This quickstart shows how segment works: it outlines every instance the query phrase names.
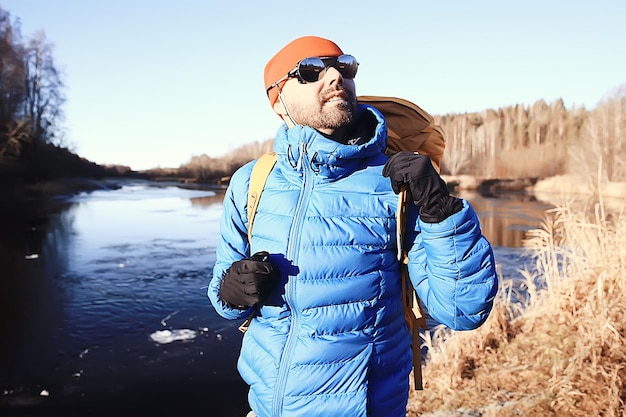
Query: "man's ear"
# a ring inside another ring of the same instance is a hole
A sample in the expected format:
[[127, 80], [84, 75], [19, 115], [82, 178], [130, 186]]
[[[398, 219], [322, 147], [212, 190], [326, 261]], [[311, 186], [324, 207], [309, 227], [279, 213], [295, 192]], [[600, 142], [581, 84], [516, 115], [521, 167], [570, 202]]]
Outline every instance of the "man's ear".
[[283, 115], [287, 114], [286, 113], [285, 107], [280, 99], [278, 99], [273, 105], [273, 109], [280, 117], [284, 119]]
[[278, 99], [273, 105], [273, 109], [276, 114], [284, 121], [290, 120], [288, 118], [288, 117], [286, 109], [282, 102], [282, 100]]

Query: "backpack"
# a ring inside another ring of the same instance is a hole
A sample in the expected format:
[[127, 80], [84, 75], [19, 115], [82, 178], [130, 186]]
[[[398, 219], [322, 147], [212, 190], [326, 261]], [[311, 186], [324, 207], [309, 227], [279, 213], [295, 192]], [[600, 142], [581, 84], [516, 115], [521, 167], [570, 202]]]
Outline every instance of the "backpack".
[[[358, 96], [358, 103], [371, 105], [380, 111], [386, 119], [388, 135], [386, 154], [391, 155], [400, 151], [409, 151], [429, 156], [434, 167], [439, 172], [445, 146], [444, 132], [434, 121], [431, 115], [413, 103], [400, 98], [375, 96]], [[428, 330], [416, 293], [408, 277], [408, 256], [403, 244], [405, 232], [407, 209], [412, 200], [409, 189], [404, 187], [398, 195], [397, 231], [396, 235], [399, 260], [401, 264], [402, 294], [404, 309], [404, 317], [412, 337], [414, 380], [414, 389], [423, 390], [421, 368], [421, 355], [419, 329]], [[254, 165], [250, 180], [247, 209], [248, 215], [248, 241], [251, 241], [254, 218], [267, 179], [276, 162], [277, 157], [274, 151], [261, 156]], [[239, 329], [244, 333], [252, 317], [251, 316]]]

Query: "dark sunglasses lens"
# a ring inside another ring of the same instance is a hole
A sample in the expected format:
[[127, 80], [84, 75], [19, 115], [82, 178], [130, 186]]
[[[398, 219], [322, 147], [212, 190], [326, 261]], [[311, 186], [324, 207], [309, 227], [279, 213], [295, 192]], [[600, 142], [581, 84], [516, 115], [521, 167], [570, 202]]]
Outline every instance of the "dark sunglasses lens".
[[348, 55], [342, 55], [337, 58], [337, 62], [335, 66], [344, 78], [351, 79], [355, 78], [358, 68], [358, 63], [355, 57]]
[[331, 58], [324, 60], [317, 57], [311, 57], [303, 59], [298, 65], [297, 74], [303, 82], [314, 82], [318, 81], [321, 75], [325, 72], [326, 68], [331, 66], [335, 68], [341, 73], [342, 77], [349, 79], [353, 79], [356, 75], [358, 68], [358, 62], [352, 55], [342, 55], [336, 58]]
[[325, 70], [325, 66], [323, 62], [320, 58], [312, 57], [311, 58], [307, 58], [301, 61], [298, 66], [298, 75], [306, 82], [314, 82], [318, 81], [320, 74]]

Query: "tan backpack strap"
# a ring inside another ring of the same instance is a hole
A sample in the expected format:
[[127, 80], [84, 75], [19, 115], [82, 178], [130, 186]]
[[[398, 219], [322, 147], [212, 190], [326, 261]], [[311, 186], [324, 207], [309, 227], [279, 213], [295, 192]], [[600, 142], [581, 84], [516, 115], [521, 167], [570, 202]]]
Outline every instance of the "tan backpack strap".
[[[252, 236], [252, 229], [254, 220], [260, 199], [262, 193], [264, 189], [266, 181], [277, 160], [277, 156], [274, 152], [270, 152], [261, 156], [257, 161], [252, 169], [249, 186], [247, 207], [248, 219], [248, 242], [251, 242]], [[245, 333], [256, 313], [252, 313], [239, 327], [239, 330], [243, 333]]]
[[[415, 292], [410, 289], [411, 283], [408, 274], [408, 265], [402, 261], [401, 273], [402, 281], [402, 293], [404, 305], [404, 316], [408, 326], [411, 335], [413, 366], [414, 390], [423, 390], [422, 367], [421, 344], [419, 333], [422, 326], [426, 329], [425, 319], [420, 309], [419, 304], [415, 297]], [[416, 306], [420, 317], [416, 317], [415, 312]]]
[[[406, 272], [406, 277], [403, 276], [403, 279], [408, 279], [408, 254], [404, 246], [404, 242], [406, 233], [406, 218], [409, 204], [412, 202], [412, 197], [407, 185], [403, 185], [398, 196], [397, 223], [396, 237], [398, 250], [398, 261], [400, 261], [403, 272]], [[409, 291], [413, 294], [407, 294], [405, 305], [410, 306], [411, 314], [421, 329], [427, 330], [426, 322], [419, 303], [415, 291]], [[410, 280], [406, 283], [411, 286]], [[408, 288], [403, 286], [403, 291]], [[410, 297], [407, 295], [413, 295]]]
[[401, 264], [401, 275], [402, 297], [404, 308], [404, 317], [412, 337], [412, 342], [414, 385], [414, 390], [423, 390], [421, 354], [421, 345], [419, 333], [421, 329], [427, 330], [427, 326], [417, 295], [412, 286], [409, 275], [408, 268], [408, 255], [404, 246], [404, 240], [406, 232], [406, 219], [408, 206], [411, 202], [411, 196], [407, 186], [403, 186], [398, 196], [397, 221], [397, 228], [396, 235], [398, 251], [398, 259]]
[[259, 159], [258, 159], [253, 168], [250, 179], [247, 208], [248, 218], [248, 241], [251, 242], [253, 225], [261, 195], [265, 186], [266, 181], [277, 160], [277, 155], [273, 152], [262, 155]]

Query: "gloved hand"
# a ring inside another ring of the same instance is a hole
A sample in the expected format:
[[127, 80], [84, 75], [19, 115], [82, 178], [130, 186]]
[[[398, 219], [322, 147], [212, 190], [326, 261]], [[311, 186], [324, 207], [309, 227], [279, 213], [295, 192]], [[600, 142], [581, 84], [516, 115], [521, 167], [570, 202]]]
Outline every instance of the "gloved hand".
[[397, 195], [403, 184], [407, 184], [412, 195], [414, 202], [420, 209], [420, 218], [427, 223], [439, 223], [463, 208], [463, 201], [451, 196], [444, 181], [435, 170], [428, 156], [413, 153], [406, 151], [402, 151], [391, 156], [383, 168], [383, 176], [390, 178], [392, 188]]
[[269, 261], [269, 252], [256, 252], [251, 258], [234, 262], [228, 270], [222, 279], [220, 289], [220, 298], [233, 308], [244, 309], [261, 302], [268, 296], [279, 280], [279, 274], [274, 269], [272, 265]]

